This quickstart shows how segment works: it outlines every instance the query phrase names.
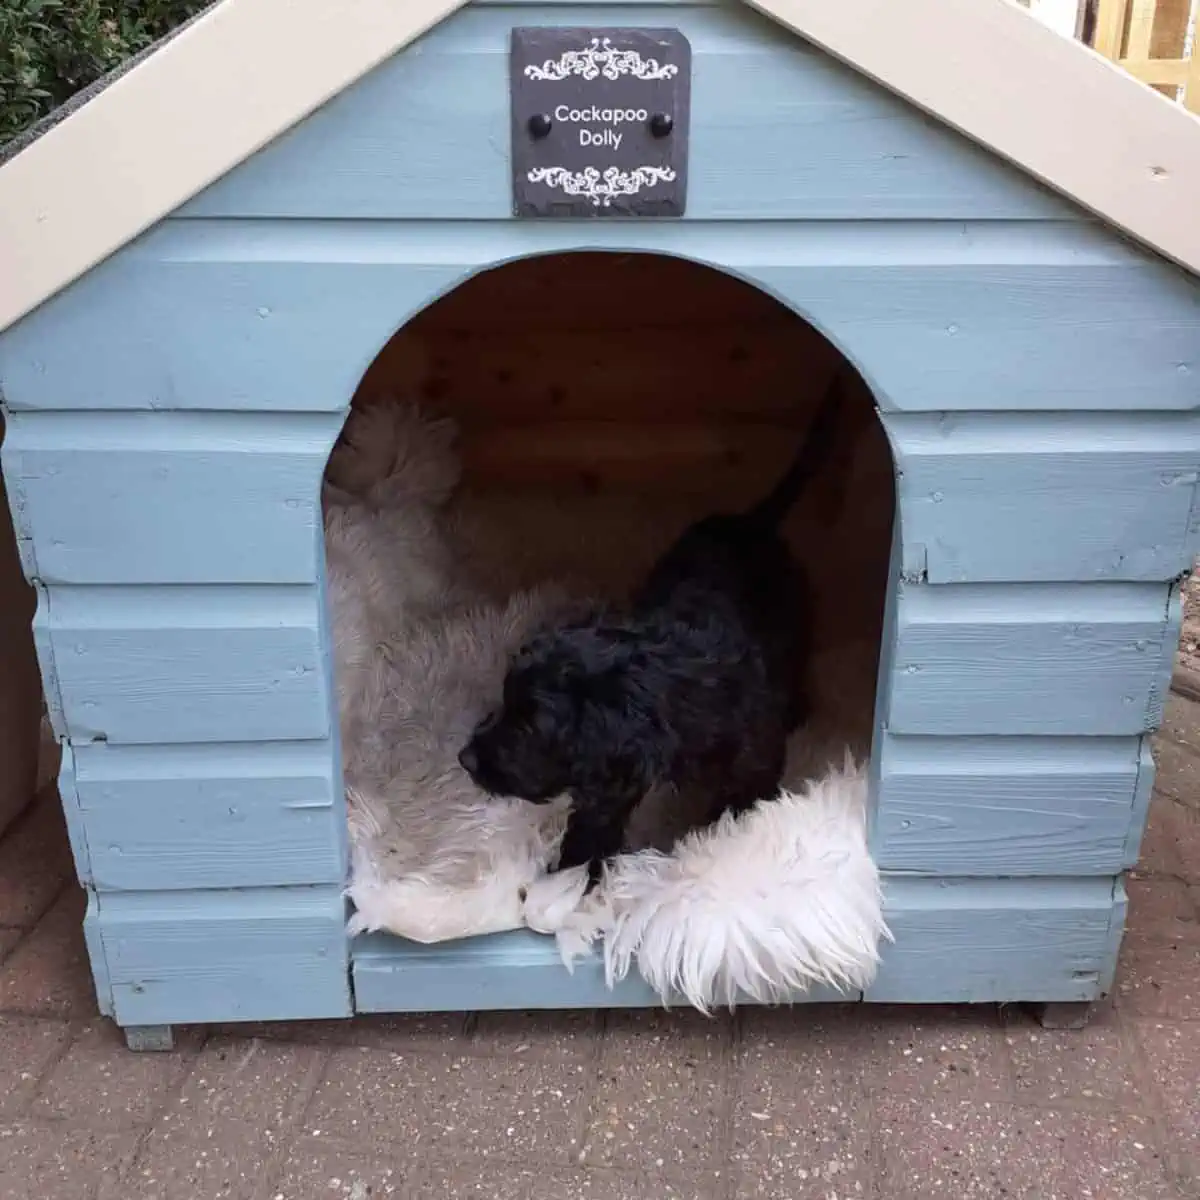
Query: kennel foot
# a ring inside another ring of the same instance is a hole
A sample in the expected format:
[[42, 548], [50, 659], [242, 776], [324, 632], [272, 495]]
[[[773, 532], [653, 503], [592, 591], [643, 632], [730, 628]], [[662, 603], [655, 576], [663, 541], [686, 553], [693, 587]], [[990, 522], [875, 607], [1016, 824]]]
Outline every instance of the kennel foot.
[[147, 1025], [143, 1026], [127, 1026], [123, 1030], [127, 1046], [132, 1052], [167, 1052], [173, 1050], [174, 1046], [173, 1026], [169, 1025]]
[[1094, 1002], [1089, 1001], [1075, 1002], [1045, 1002], [1028, 1005], [1032, 1014], [1042, 1027], [1048, 1030], [1080, 1030], [1086, 1027], [1089, 1023], [1095, 1007]]

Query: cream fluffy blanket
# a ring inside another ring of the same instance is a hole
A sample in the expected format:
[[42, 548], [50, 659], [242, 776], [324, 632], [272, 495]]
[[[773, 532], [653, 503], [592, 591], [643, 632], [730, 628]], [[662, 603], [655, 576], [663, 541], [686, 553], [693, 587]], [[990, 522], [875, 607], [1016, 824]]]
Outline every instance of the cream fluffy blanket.
[[[460, 496], [453, 424], [394, 403], [354, 411], [332, 456], [324, 493], [327, 572], [351, 843], [351, 934], [382, 929], [424, 943], [526, 927], [555, 936], [567, 968], [585, 953], [602, 953], [610, 986], [635, 966], [666, 1002], [683, 999], [704, 1011], [745, 998], [765, 1003], [794, 997], [817, 983], [858, 990], [873, 977], [884, 926], [878, 876], [865, 840], [866, 772], [877, 647], [868, 641], [831, 646], [821, 655], [818, 718], [792, 741], [787, 792], [741, 817], [690, 833], [688, 797], [652, 793], [635, 814], [628, 847], [593, 894], [583, 897], [584, 868], [548, 875], [566, 822], [567, 800], [543, 807], [485, 796], [457, 765], [457, 754], [474, 724], [497, 702], [506, 660], [532, 626], [576, 609], [591, 591], [617, 591], [685, 522], [659, 504], [654, 521], [634, 498], [586, 497], [565, 505], [526, 497]], [[574, 566], [587, 566], [587, 588], [569, 581]], [[529, 585], [556, 572], [563, 582]]]

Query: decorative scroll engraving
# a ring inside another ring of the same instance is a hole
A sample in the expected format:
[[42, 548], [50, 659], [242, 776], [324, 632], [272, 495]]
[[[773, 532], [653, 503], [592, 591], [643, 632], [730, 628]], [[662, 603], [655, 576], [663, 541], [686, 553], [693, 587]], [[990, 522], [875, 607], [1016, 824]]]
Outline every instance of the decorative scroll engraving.
[[602, 172], [594, 167], [588, 167], [578, 173], [562, 167], [535, 168], [527, 173], [530, 183], [544, 183], [573, 197], [585, 197], [595, 206], [609, 207], [616, 197], [636, 195], [644, 187], [652, 187], [660, 182], [672, 182], [676, 177], [675, 171], [668, 167], [641, 166], [628, 171], [612, 166]]
[[589, 82], [601, 77], [615, 81], [626, 74], [640, 80], [669, 80], [678, 74], [679, 68], [674, 64], [662, 64], [655, 58], [644, 59], [636, 50], [624, 50], [613, 47], [610, 37], [591, 37], [589, 46], [583, 49], [566, 51], [556, 59], [547, 59], [540, 65], [528, 65], [524, 70], [525, 77], [532, 80], [561, 81], [575, 75]]

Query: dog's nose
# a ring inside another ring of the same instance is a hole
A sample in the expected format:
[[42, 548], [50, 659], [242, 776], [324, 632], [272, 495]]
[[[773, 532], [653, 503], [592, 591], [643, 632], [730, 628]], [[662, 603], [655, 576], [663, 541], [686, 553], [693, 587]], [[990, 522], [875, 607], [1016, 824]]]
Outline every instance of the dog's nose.
[[469, 744], [463, 748], [458, 757], [459, 765], [469, 774], [474, 774], [478, 768], [478, 758], [473, 748]]

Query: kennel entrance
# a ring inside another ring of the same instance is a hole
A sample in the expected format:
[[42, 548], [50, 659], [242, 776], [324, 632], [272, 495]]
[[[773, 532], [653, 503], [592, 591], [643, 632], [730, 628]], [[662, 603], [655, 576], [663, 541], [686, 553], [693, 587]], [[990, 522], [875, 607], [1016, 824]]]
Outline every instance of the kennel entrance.
[[[550, 584], [576, 595], [620, 601], [688, 524], [710, 512], [746, 509], [787, 470], [837, 372], [846, 374], [833, 446], [784, 526], [814, 584], [812, 718], [794, 740], [788, 782], [794, 788], [827, 778], [851, 753], [859, 769], [844, 785], [831, 780], [813, 809], [832, 810], [810, 829], [802, 812], [772, 835], [777, 862], [761, 861], [747, 920], [774, 933], [759, 943], [749, 927], [720, 928], [716, 917], [673, 922], [669, 938], [686, 960], [695, 942], [753, 947], [753, 983], [777, 979], [772, 995], [797, 994], [784, 980], [867, 975], [880, 926], [875, 876], [862, 840], [863, 805], [894, 507], [894, 479], [889, 449], [867, 389], [828, 341], [778, 301], [732, 276], [686, 260], [639, 254], [578, 253], [529, 258], [480, 273], [420, 313], [385, 347], [364, 378], [328, 475], [336, 491], [358, 488], [359, 502], [338, 500], [329, 521], [329, 572], [355, 876], [350, 893], [365, 927], [440, 942], [526, 923], [542, 932], [539, 872], [516, 873], [529, 854], [530, 827], [512, 831], [508, 802], [484, 798], [457, 766], [456, 752], [498, 692], [503, 663], [473, 650], [506, 617], [461, 618], [463, 598], [500, 613], [505, 599]], [[564, 972], [555, 940], [525, 936], [507, 943], [523, 969], [543, 968], [539, 1003], [655, 1002], [647, 988], [604, 986], [619, 937], [613, 916], [601, 941], [607, 957]], [[422, 956], [411, 966], [412, 942], [376, 937], [353, 945], [356, 1005], [378, 1009], [410, 1003]], [[668, 853], [706, 798], [652, 794], [634, 814], [629, 850], [652, 846]], [[623, 928], [647, 921], [638, 961], [643, 975], [672, 971], [647, 961], [649, 943], [666, 938], [667, 908], [700, 907], [664, 885], [621, 912]], [[413, 403], [459, 427], [454, 448], [424, 447], [406, 416], [393, 451], [388, 413], [411, 412]], [[688, 881], [692, 890], [718, 889], [730, 914], [740, 906], [728, 885], [750, 842], [713, 842], [719, 865]], [[379, 549], [355, 557], [365, 535], [414, 560], [409, 578], [382, 582]], [[414, 548], [431, 527], [421, 496], [432, 486], [450, 566], [431, 566], [440, 555]], [[356, 589], [355, 571], [368, 571], [375, 590], [396, 589], [390, 612], [366, 637], [367, 585]], [[465, 970], [494, 968], [498, 948], [475, 941], [441, 949]], [[394, 648], [386, 662], [364, 670], [361, 647], [386, 637]], [[462, 478], [448, 500], [440, 480], [443, 453], [462, 465]], [[445, 571], [443, 612], [429, 613], [439, 603], [427, 574]], [[505, 645], [515, 652], [526, 617], [519, 607]], [[830, 916], [791, 930], [804, 907]], [[466, 671], [487, 672], [473, 694], [462, 682]], [[762, 877], [773, 867], [779, 885], [764, 899]], [[531, 827], [541, 810], [519, 804]], [[454, 1003], [422, 992], [422, 1004]], [[494, 849], [513, 840], [509, 860]], [[421, 609], [405, 607], [406, 586]]]

